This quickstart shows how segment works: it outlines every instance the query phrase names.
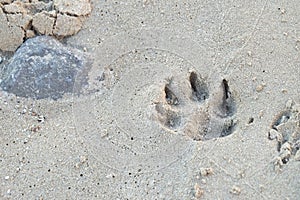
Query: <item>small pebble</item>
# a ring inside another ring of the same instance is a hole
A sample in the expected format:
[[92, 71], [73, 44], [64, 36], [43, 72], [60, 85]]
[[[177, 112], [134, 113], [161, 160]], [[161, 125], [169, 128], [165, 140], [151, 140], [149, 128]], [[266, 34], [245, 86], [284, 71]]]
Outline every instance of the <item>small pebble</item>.
[[84, 163], [88, 160], [86, 156], [80, 156], [80, 162], [83, 163]]
[[233, 186], [231, 190], [230, 189], [230, 193], [237, 195], [239, 195], [241, 193], [241, 189], [237, 186]]
[[211, 168], [200, 168], [200, 172], [201, 176], [207, 176], [213, 174], [213, 169]]
[[278, 131], [274, 130], [276, 129], [271, 129], [269, 132], [269, 139], [272, 140], [276, 139], [279, 134]]
[[285, 14], [286, 12], [287, 11], [283, 8], [284, 9], [280, 9], [281, 13], [281, 14]]
[[264, 88], [264, 86], [260, 84], [260, 85], [257, 86], [256, 89], [257, 92], [261, 92]]
[[204, 193], [204, 189], [203, 191], [198, 183], [197, 182], [194, 186], [195, 193], [195, 197], [196, 199], [200, 199]]
[[282, 89], [282, 91], [281, 92], [285, 94], [289, 91], [286, 89]]
[[291, 152], [292, 150], [291, 144], [289, 142], [285, 142], [285, 144], [284, 142], [280, 149], [282, 151], [287, 151]]
[[264, 116], [264, 111], [262, 110], [260, 110], [258, 115], [260, 119], [261, 118]]
[[0, 59], [0, 64], [1, 64], [3, 60], [1, 56]]
[[8, 180], [9, 178], [9, 176], [5, 176], [5, 180]]

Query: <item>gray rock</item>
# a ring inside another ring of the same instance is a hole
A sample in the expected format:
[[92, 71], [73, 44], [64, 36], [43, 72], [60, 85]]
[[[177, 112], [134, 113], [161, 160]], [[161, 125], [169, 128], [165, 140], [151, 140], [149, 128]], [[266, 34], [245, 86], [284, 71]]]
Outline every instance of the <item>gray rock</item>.
[[70, 93], [79, 94], [83, 85], [87, 84], [87, 71], [90, 65], [86, 56], [80, 51], [71, 49], [66, 47], [56, 40], [49, 36], [39, 36], [27, 40], [16, 52], [4, 69], [4, 73], [1, 77], [2, 81], [0, 84], [3, 90], [21, 97], [29, 97], [35, 99], [51, 98], [55, 100], [59, 99], [66, 93]]

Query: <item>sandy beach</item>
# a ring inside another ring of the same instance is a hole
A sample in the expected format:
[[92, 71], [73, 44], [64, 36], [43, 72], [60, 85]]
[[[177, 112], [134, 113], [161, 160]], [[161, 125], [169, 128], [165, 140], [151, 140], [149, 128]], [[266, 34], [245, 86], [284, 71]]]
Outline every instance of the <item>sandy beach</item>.
[[[300, 199], [300, 30], [299, 1], [244, 1], [240, 0], [226, 1], [157, 1], [153, 0], [131, 1], [112, 1], [80, 0], [81, 5], [65, 0], [41, 1], [29, 1], [14, 7], [14, 1], [0, 0], [0, 84], [2, 88], [0, 92], [0, 199], [141, 199], [280, 199], [295, 200]], [[42, 86], [43, 80], [36, 82], [37, 78], [45, 75], [48, 70], [48, 86]], [[24, 47], [33, 49], [33, 53], [21, 59]], [[38, 35], [51, 35], [31, 43]], [[42, 52], [39, 48], [48, 50], [34, 58], [35, 52]], [[35, 70], [34, 66], [41, 66], [42, 72]], [[33, 63], [27, 62], [30, 58], [36, 59]], [[50, 59], [43, 61], [51, 53]]]

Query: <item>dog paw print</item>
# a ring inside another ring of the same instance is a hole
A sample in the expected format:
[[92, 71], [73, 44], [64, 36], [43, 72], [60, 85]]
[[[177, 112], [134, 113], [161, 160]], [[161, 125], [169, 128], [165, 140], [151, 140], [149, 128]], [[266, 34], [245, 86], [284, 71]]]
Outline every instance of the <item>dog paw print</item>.
[[271, 125], [271, 128], [267, 137], [271, 140], [277, 140], [277, 148], [278, 154], [275, 159], [274, 164], [280, 168], [285, 164], [286, 164], [292, 159], [296, 160], [300, 160], [300, 150], [299, 152], [300, 144], [300, 106], [296, 104], [291, 100], [287, 102], [285, 110], [276, 115]]
[[202, 140], [202, 141], [220, 137], [224, 137], [230, 135], [234, 130], [236, 123], [235, 116], [236, 109], [234, 97], [230, 90], [227, 80], [223, 79], [218, 85], [214, 91], [210, 93], [208, 85], [204, 79], [195, 71], [190, 71], [186, 77], [182, 78], [182, 76], [174, 76], [168, 79], [164, 84], [159, 100], [155, 102], [156, 118], [163, 128], [171, 132], [183, 133], [188, 136], [197, 141]]

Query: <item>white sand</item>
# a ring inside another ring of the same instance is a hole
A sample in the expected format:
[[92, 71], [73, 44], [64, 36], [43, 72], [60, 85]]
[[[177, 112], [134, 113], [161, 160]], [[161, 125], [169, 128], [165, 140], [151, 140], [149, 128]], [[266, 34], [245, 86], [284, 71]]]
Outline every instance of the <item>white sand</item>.
[[[66, 40], [67, 45], [87, 51], [94, 60], [90, 75], [90, 90], [94, 89], [99, 91], [79, 96], [66, 95], [63, 99], [57, 101], [43, 100], [35, 101], [1, 93], [0, 109], [0, 199], [7, 199], [275, 199], [300, 199], [300, 163], [296, 155], [290, 155], [287, 164], [281, 163], [280, 154], [277, 150], [277, 140], [268, 140], [268, 134], [276, 115], [285, 110], [287, 101], [293, 100], [293, 118], [279, 130], [290, 132], [289, 130], [299, 131], [299, 110], [296, 105], [300, 103], [299, 62], [300, 43], [299, 26], [299, 1], [270, 2], [266, 1], [214, 1], [160, 2], [148, 0], [139, 2], [132, 1], [116, 2], [92, 1], [93, 11], [78, 34]], [[226, 79], [236, 104], [236, 108], [233, 114], [237, 124], [231, 135], [203, 141], [196, 141], [191, 138], [184, 127], [189, 124], [194, 127], [192, 134], [197, 134], [197, 130], [207, 126], [213, 133], [220, 132], [224, 123], [223, 118], [217, 115], [220, 110], [218, 106], [222, 101], [220, 87], [223, 79]], [[164, 100], [163, 90], [168, 80], [173, 77], [176, 83], [172, 86], [173, 93], [185, 101], [177, 107], [167, 108], [176, 110], [183, 121], [177, 127], [166, 125], [159, 120], [155, 104]], [[200, 74], [208, 88], [209, 98], [199, 104], [185, 96], [190, 88], [185, 86], [189, 79], [190, 69]], [[203, 116], [199, 110], [208, 109], [208, 122], [202, 120]], [[105, 72], [105, 81], [98, 81]], [[290, 141], [294, 146], [296, 141]]]

